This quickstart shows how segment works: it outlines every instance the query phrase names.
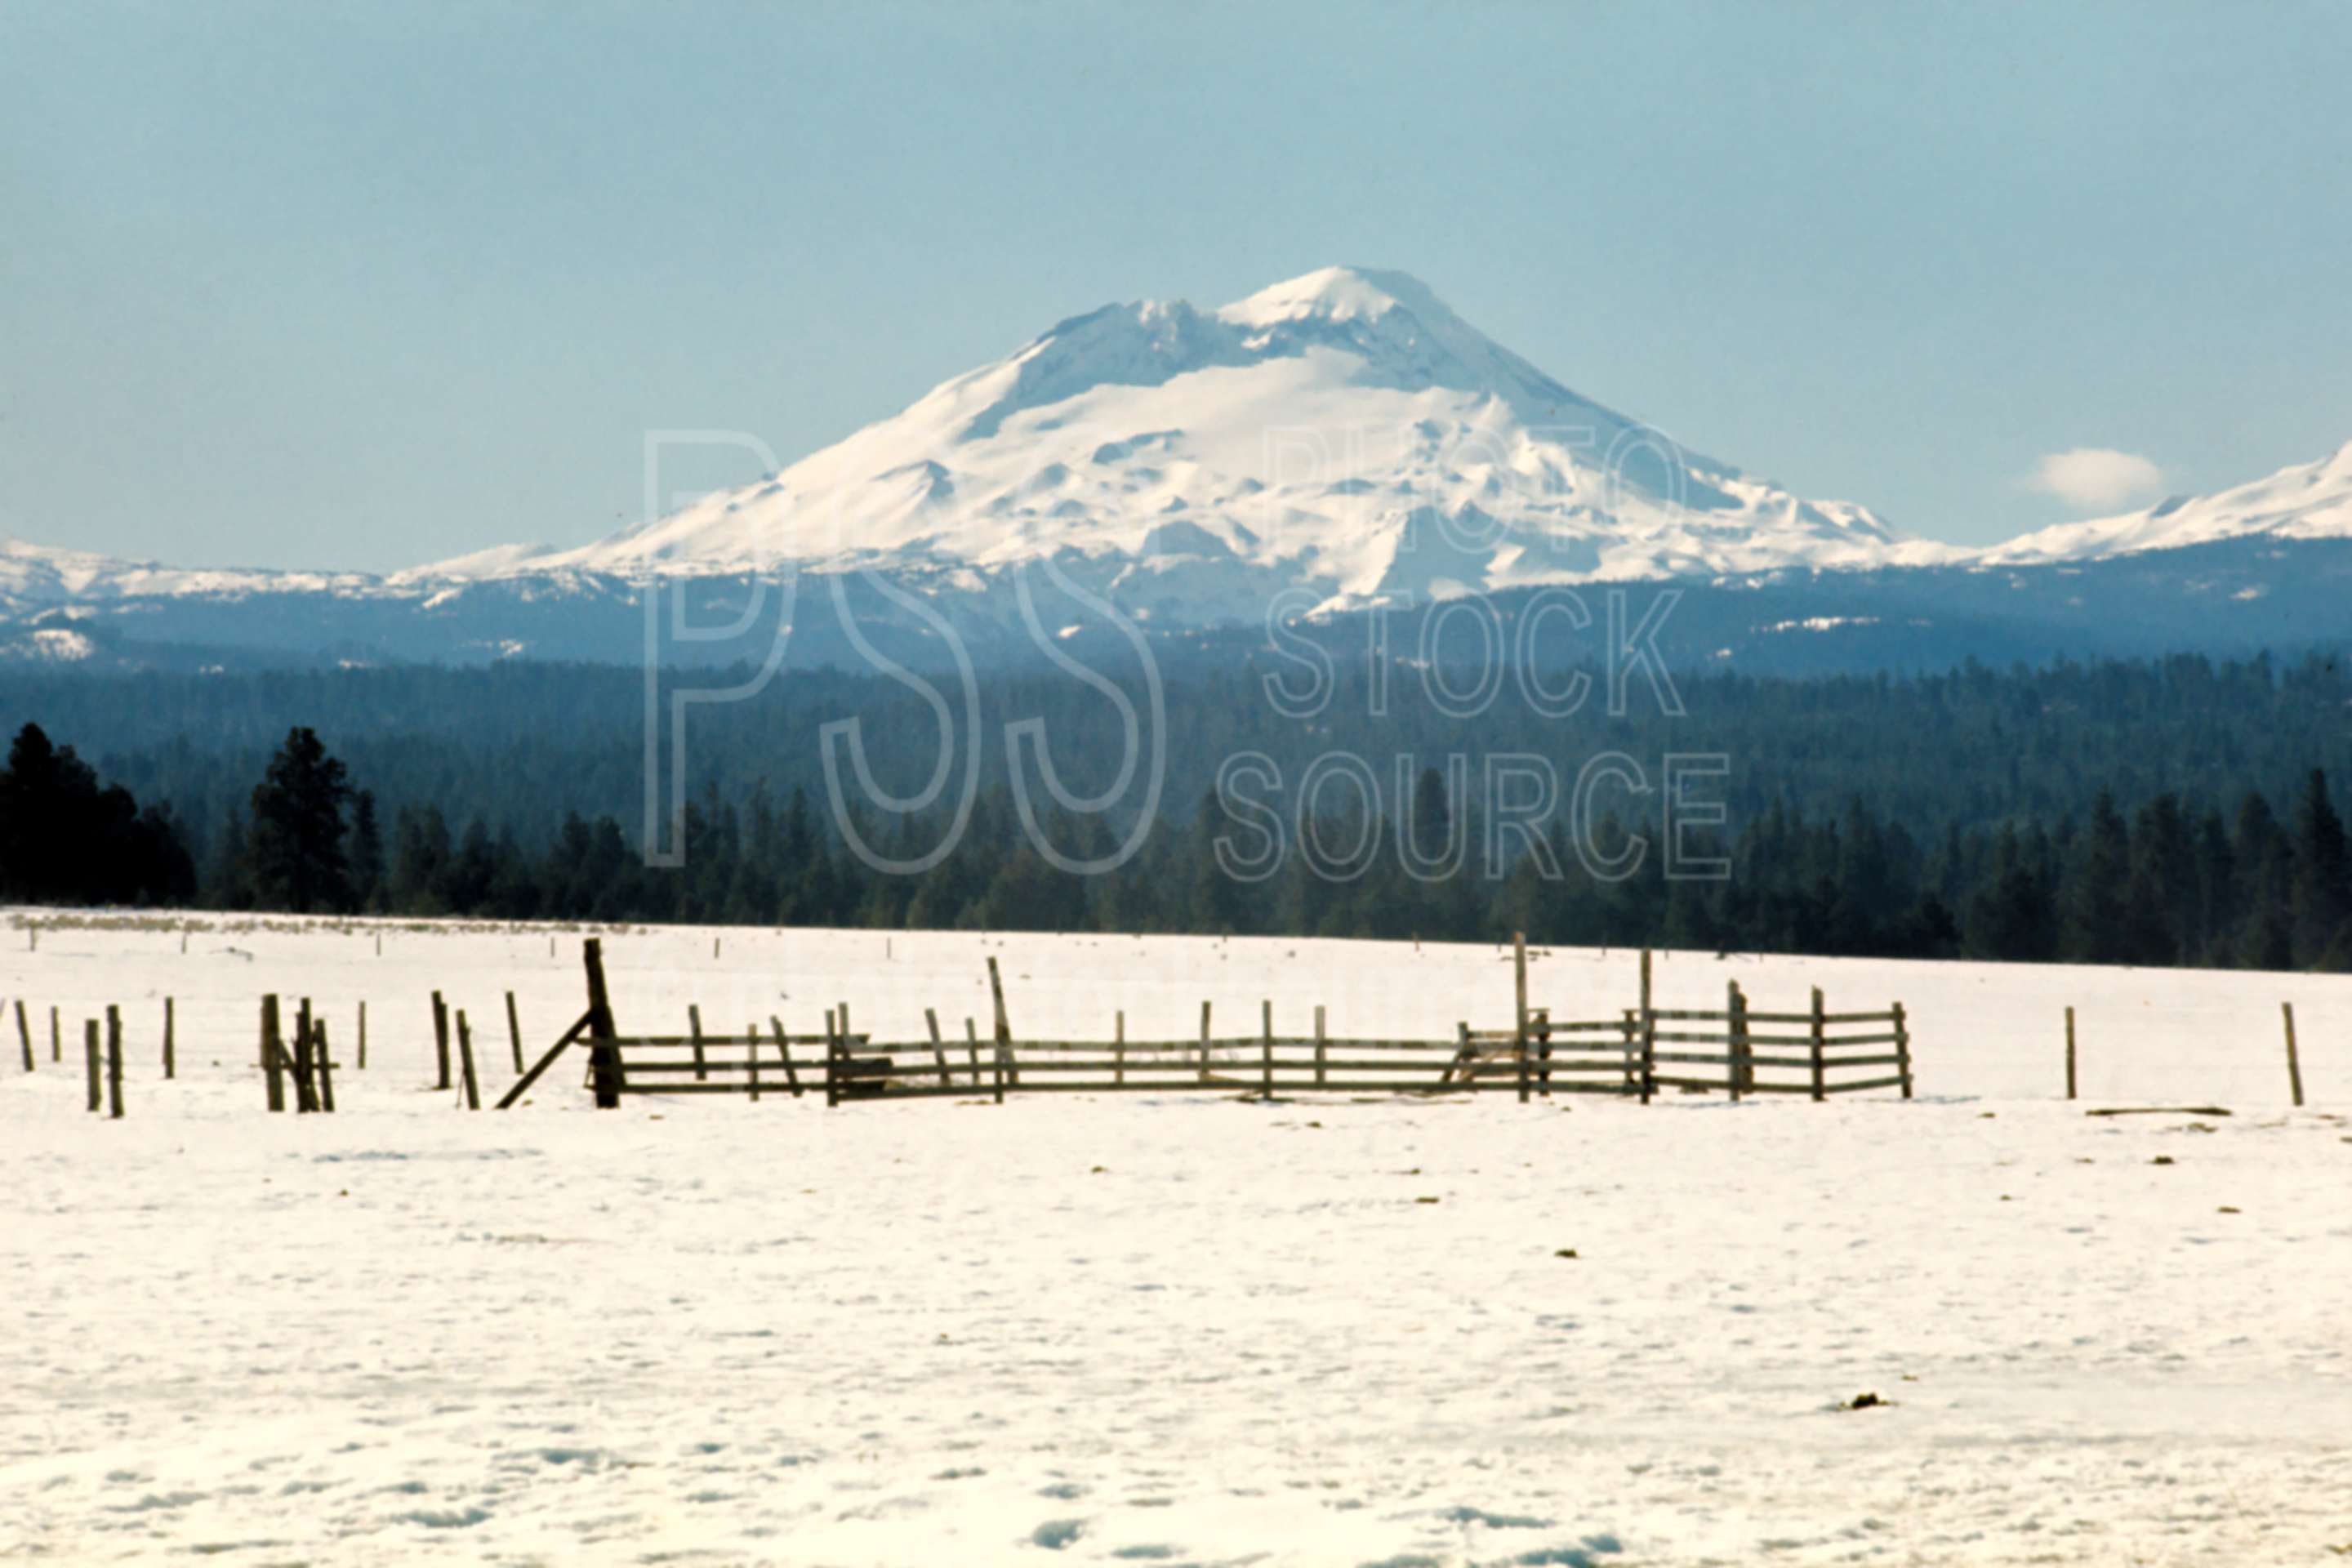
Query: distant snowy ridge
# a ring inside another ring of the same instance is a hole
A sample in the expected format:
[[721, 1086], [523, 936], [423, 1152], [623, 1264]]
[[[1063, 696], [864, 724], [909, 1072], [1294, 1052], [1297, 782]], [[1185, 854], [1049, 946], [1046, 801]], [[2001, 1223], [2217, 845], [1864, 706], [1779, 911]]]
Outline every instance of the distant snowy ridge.
[[1990, 564], [2022, 564], [2080, 561], [2204, 544], [2260, 534], [2290, 540], [2352, 537], [2352, 441], [2315, 463], [2290, 466], [2263, 479], [2202, 497], [2176, 496], [2134, 513], [2046, 528], [1983, 552], [1979, 558]]
[[271, 571], [264, 569], [174, 568], [150, 562], [127, 561], [93, 552], [39, 545], [0, 535], [0, 602], [36, 605], [149, 596], [219, 595], [262, 593], [325, 593], [368, 592], [381, 581], [367, 574]]

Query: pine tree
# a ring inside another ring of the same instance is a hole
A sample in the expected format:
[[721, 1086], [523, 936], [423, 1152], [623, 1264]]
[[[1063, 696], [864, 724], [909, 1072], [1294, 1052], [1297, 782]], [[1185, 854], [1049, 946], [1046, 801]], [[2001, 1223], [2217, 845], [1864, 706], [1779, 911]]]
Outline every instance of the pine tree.
[[2352, 910], [2352, 852], [2347, 852], [2345, 826], [2331, 804], [2324, 773], [2315, 769], [2310, 773], [2297, 810], [2294, 864], [2291, 899], [2295, 952], [2305, 965], [2317, 963], [2334, 946]]
[[303, 913], [347, 910], [351, 904], [350, 870], [343, 846], [347, 829], [342, 812], [352, 791], [343, 763], [329, 755], [313, 730], [299, 726], [290, 731], [251, 797], [252, 821], [247, 846], [249, 874], [257, 896], [266, 906]]
[[382, 890], [384, 855], [374, 795], [372, 791], [361, 790], [353, 796], [351, 854], [352, 895], [354, 907], [363, 910], [376, 908]]
[[2103, 789], [2094, 801], [2090, 818], [2076, 853], [2065, 918], [2063, 951], [2074, 961], [2110, 964], [2128, 961], [2126, 907], [2129, 876], [2129, 847], [2127, 831], [2111, 793]]

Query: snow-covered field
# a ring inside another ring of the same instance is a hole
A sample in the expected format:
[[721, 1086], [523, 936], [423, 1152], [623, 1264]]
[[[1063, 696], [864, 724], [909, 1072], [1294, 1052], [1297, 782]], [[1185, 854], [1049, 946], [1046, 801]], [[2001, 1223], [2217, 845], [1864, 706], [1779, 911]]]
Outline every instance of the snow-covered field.
[[[217, 1554], [237, 1563], [494, 1562], [1567, 1563], [2331, 1562], [2352, 1525], [2352, 982], [2310, 977], [1666, 956], [1660, 1005], [1714, 1007], [1734, 977], [1758, 1009], [1908, 1005], [1921, 1099], [1619, 1103], [1050, 1096], [994, 1106], [947, 1100], [827, 1111], [820, 1100], [640, 1100], [600, 1116], [568, 1060], [515, 1113], [467, 1115], [431, 1089], [430, 989], [471, 1014], [489, 1098], [511, 1080], [501, 994], [515, 989], [534, 1054], [583, 1010], [576, 933], [382, 927], [276, 927], [198, 920], [184, 955], [175, 926], [0, 927], [0, 1268], [7, 1380], [0, 1387], [0, 1558], [68, 1563]], [[1266, 996], [1286, 1033], [1326, 1003], [1334, 1035], [1431, 1035], [1508, 1023], [1508, 955], [1481, 946], [744, 931], [606, 934], [614, 1005], [625, 1029], [677, 1031], [692, 1001], [714, 1031], [775, 1013], [803, 1031], [835, 1000], [884, 1037], [987, 1016], [983, 958], [1000, 957], [1016, 1033], [1187, 1037], [1204, 997], [1244, 1031]], [[252, 1057], [263, 990], [312, 997], [335, 1031], [340, 1114], [268, 1117]], [[1633, 954], [1539, 951], [1532, 998], [1566, 1017], [1611, 1013], [1633, 1001]], [[110, 1001], [125, 1009], [127, 1120], [84, 1111], [78, 1025]], [[2289, 1110], [2278, 1003], [2295, 1004], [2308, 1107]], [[2082, 1103], [2063, 1102], [2062, 1006], [2080, 1016]], [[157, 1058], [163, 996], [177, 998], [180, 1079], [162, 1082]], [[2084, 1116], [2120, 1104], [2220, 1105], [2234, 1115]], [[22, 1071], [12, 1004], [26, 999], [37, 1068]], [[353, 1066], [359, 1001], [369, 1003], [370, 1067]], [[49, 1005], [67, 1020], [67, 1061], [49, 1060]]]

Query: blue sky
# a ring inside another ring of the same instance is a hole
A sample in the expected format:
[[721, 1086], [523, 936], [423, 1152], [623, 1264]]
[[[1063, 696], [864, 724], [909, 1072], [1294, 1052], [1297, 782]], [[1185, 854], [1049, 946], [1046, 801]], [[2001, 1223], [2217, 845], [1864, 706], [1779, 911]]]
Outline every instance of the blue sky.
[[579, 543], [635, 520], [644, 429], [719, 426], [755, 433], [789, 461], [1096, 304], [1155, 296], [1218, 303], [1331, 261], [1411, 270], [1470, 320], [1580, 392], [1805, 494], [1861, 500], [1907, 531], [1969, 543], [2077, 514], [2028, 481], [2050, 453], [2108, 447], [2145, 458], [2171, 489], [2212, 489], [2323, 455], [2352, 437], [2352, 7], [2110, 5], [1089, 6], [133, 5], [16, 0], [0, 26], [0, 533], [176, 562], [394, 568], [510, 540]]

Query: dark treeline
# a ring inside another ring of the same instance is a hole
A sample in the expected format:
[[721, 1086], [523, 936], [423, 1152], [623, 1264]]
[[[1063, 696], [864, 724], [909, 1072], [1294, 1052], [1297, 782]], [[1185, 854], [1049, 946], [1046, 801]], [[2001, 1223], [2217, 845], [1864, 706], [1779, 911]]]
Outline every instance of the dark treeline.
[[[1626, 716], [1549, 719], [1506, 701], [1471, 721], [1446, 718], [1402, 674], [1382, 713], [1355, 674], [1309, 719], [1273, 713], [1257, 670], [1205, 677], [1168, 695], [1171, 724], [1164, 803], [1134, 857], [1100, 876], [1060, 870], [1023, 825], [990, 724], [1044, 716], [1057, 773], [1079, 793], [1106, 786], [1118, 763], [1120, 734], [1084, 688], [1011, 681], [982, 692], [991, 771], [951, 850], [919, 876], [877, 870], [875, 858], [913, 862], [948, 837], [955, 792], [919, 816], [835, 816], [814, 759], [816, 725], [856, 714], [887, 788], [918, 789], [936, 758], [930, 709], [902, 686], [868, 678], [799, 676], [749, 701], [695, 714], [678, 869], [645, 864], [641, 680], [605, 670], [372, 671], [189, 682], [50, 680], [33, 692], [100, 737], [112, 786], [36, 731], [21, 735], [0, 788], [0, 889], [17, 900], [532, 919], [1494, 939], [1519, 928], [1543, 942], [2108, 963], [2352, 968], [2352, 858], [2326, 780], [2352, 767], [2340, 719], [2352, 688], [2334, 664], [2181, 660], [1906, 679], [1685, 680], [1686, 714], [1670, 715], [1638, 682]], [[1563, 808], [1527, 834], [1478, 787], [1480, 760], [1515, 751], [1547, 759], [1565, 788], [1585, 759], [1608, 749], [1656, 771], [1668, 752], [1722, 752], [1729, 771], [1705, 792], [1726, 807], [1721, 832], [1662, 821], [1656, 794], [1602, 794], [1580, 854]], [[1045, 813], [1037, 833], [1062, 859], [1106, 859], [1136, 824], [1130, 816]], [[1376, 794], [1328, 790], [1303, 823], [1295, 795], [1310, 757], [1342, 748], [1367, 753]], [[1226, 807], [1210, 787], [1218, 761], [1258, 750], [1290, 785]], [[257, 745], [252, 730], [299, 697], [325, 711]], [[1670, 841], [1692, 862], [1720, 858], [1728, 874], [1666, 875]], [[160, 728], [153, 704], [185, 700], [194, 710]], [[1640, 838], [1647, 849], [1628, 875], [1607, 872]], [[29, 693], [0, 689], [13, 717]], [[1333, 850], [1311, 864], [1303, 839]]]
[[[1684, 712], [1669, 712], [1647, 678], [1632, 677], [1623, 717], [1608, 716], [1601, 670], [1584, 705], [1564, 720], [1538, 712], [1512, 679], [1475, 719], [1453, 718], [1428, 700], [1418, 668], [1392, 667], [1377, 694], [1360, 659], [1308, 719], [1286, 716], [1267, 694], [1269, 679], [1304, 690], [1303, 671], [1269, 655], [1257, 667], [1166, 665], [1166, 805], [1181, 819], [1208, 793], [1223, 758], [1263, 752], [1295, 783], [1318, 752], [1352, 751], [1389, 782], [1394, 759], [1443, 767], [1448, 755], [1541, 754], [1569, 780], [1590, 756], [1622, 750], [1654, 770], [1667, 752], [1721, 752], [1732, 760], [1722, 793], [1734, 824], [1750, 823], [1781, 801], [1838, 812], [1852, 795], [1928, 843], [1950, 829], [2083, 817], [2102, 786], [2127, 804], [2168, 794], [2230, 814], [2250, 788], [2285, 807], [2312, 767], [2352, 782], [2352, 672], [2331, 659], [2213, 661], [2199, 657], [2000, 671], [1972, 666], [1935, 677], [1764, 679], [1728, 674], [1675, 677]], [[37, 670], [0, 671], [0, 733], [36, 721], [143, 801], [169, 801], [203, 866], [289, 729], [314, 728], [391, 819], [402, 807], [434, 805], [459, 836], [474, 820], [527, 845], [541, 845], [568, 815], [614, 817], [635, 841], [644, 819], [645, 679], [637, 670], [516, 663], [482, 669], [402, 668], [206, 676], [96, 677]], [[747, 805], [755, 787], [825, 799], [819, 736], [824, 724], [856, 719], [885, 787], [913, 794], [931, 776], [939, 742], [934, 710], [922, 695], [882, 676], [824, 671], [784, 675], [741, 700], [697, 706], [688, 716], [688, 790]], [[1072, 678], [984, 677], [977, 695], [983, 788], [1007, 785], [1006, 723], [1042, 721], [1057, 773], [1077, 792], [1105, 789], [1117, 773], [1124, 736], [1103, 696]], [[1139, 701], [1136, 670], [1104, 671]], [[944, 680], [940, 691], [961, 728], [961, 694]], [[739, 672], [703, 678], [722, 688], [743, 679]]]

